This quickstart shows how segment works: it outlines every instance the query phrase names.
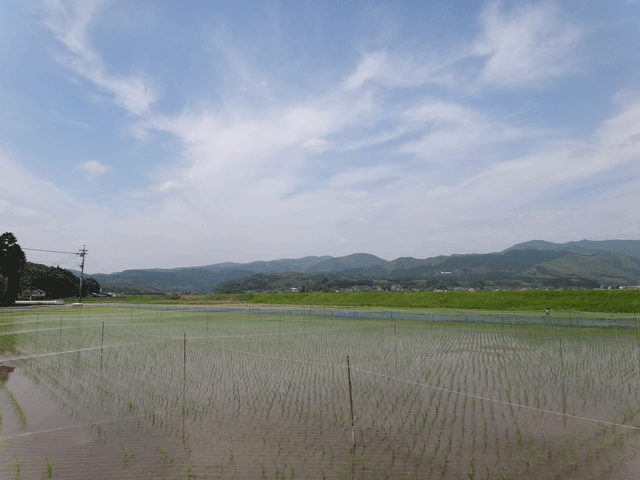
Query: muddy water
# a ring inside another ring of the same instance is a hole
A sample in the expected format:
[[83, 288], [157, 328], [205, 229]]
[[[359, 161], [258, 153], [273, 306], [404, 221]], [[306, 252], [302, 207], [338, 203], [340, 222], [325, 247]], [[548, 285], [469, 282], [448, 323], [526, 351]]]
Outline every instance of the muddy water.
[[[516, 334], [495, 330], [434, 327], [404, 323], [393, 328], [388, 322], [313, 321], [222, 316], [205, 325], [202, 318], [183, 316], [161, 324], [136, 322], [132, 318], [107, 326], [105, 348], [101, 352], [101, 330], [94, 320], [77, 321], [60, 329], [21, 335], [14, 351], [19, 357], [65, 352], [4, 363], [15, 367], [4, 383], [24, 412], [24, 424], [6, 392], [0, 392], [3, 443], [0, 449], [0, 478], [45, 478], [49, 461], [53, 478], [582, 478], [623, 478], [636, 467], [639, 436], [635, 431], [582, 420], [574, 416], [631, 424], [640, 420], [637, 410], [640, 372], [638, 348], [625, 337], [617, 339], [582, 336], [560, 339], [556, 336]], [[345, 360], [347, 353], [351, 357], [356, 445], [351, 447], [351, 423]], [[189, 338], [185, 357], [183, 334], [186, 330]]]
[[[0, 449], [0, 478], [48, 479], [50, 465], [52, 478], [139, 478], [152, 472], [161, 476], [166, 469], [158, 465], [155, 449], [150, 446], [145, 448], [146, 441], [140, 443], [139, 438], [147, 437], [139, 421], [115, 414], [112, 420], [97, 422], [83, 416], [60, 395], [44, 387], [42, 382], [36, 381], [20, 366], [21, 362], [5, 361], [3, 365], [18, 364], [3, 382], [20, 406], [26, 420], [21, 422], [19, 413], [6, 392], [0, 393], [0, 411], [2, 415], [2, 445]], [[133, 438], [137, 455], [123, 440], [127, 438]]]

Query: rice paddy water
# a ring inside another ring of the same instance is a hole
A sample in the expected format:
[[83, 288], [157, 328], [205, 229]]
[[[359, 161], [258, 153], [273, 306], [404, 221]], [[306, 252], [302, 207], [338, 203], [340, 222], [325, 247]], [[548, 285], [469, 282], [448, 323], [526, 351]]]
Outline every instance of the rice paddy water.
[[231, 311], [184, 310], [88, 307], [80, 309], [60, 308], [0, 314], [0, 478], [159, 478], [376, 479], [631, 478], [640, 464], [640, 341], [637, 331], [523, 326], [511, 322], [491, 324], [412, 320], [298, 316]]

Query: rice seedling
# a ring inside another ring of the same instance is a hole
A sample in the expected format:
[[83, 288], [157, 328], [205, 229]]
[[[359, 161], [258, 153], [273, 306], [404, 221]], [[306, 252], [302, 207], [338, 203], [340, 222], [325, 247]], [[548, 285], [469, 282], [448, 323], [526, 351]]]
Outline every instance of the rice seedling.
[[[445, 478], [468, 475], [507, 479], [525, 468], [539, 476], [552, 475], [558, 469], [578, 469], [586, 479], [592, 472], [581, 465], [585, 458], [628, 460], [618, 457], [634, 438], [630, 429], [580, 420], [588, 417], [630, 426], [640, 422], [640, 366], [637, 342], [626, 334], [585, 330], [525, 329], [409, 321], [383, 319], [319, 318], [243, 313], [129, 309], [108, 313], [92, 307], [91, 314], [65, 314], [61, 331], [58, 317], [20, 318], [26, 332], [30, 321], [39, 321], [37, 333], [14, 335], [13, 355], [32, 358], [22, 361], [21, 372], [39, 380], [37, 388], [56, 402], [73, 423], [92, 422], [101, 442], [128, 446], [135, 455], [124, 455], [129, 466], [146, 463], [144, 452], [149, 445], [155, 454], [158, 479], [212, 468], [218, 478], [347, 477], [355, 464], [361, 476], [375, 478], [425, 477], [432, 470]], [[354, 438], [344, 357], [351, 356]], [[16, 408], [3, 423], [2, 436], [20, 423]], [[8, 455], [23, 445], [17, 436], [9, 439]], [[584, 438], [578, 449], [562, 438]], [[187, 335], [188, 362], [183, 361], [184, 331]], [[59, 457], [43, 450], [41, 459]], [[16, 394], [18, 406], [24, 400]]]

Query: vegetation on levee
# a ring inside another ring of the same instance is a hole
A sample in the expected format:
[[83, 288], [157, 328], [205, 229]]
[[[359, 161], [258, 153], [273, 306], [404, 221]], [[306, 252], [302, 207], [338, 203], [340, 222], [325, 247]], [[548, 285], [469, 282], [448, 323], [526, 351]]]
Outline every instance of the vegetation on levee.
[[185, 304], [202, 305], [222, 303], [236, 303], [282, 305], [308, 305], [326, 306], [406, 309], [443, 309], [521, 312], [526, 311], [543, 311], [547, 308], [555, 312], [564, 311], [571, 311], [603, 313], [640, 313], [640, 290], [529, 290], [525, 291], [436, 292], [368, 292], [253, 294], [170, 295], [154, 295], [121, 297], [105, 300], [112, 302], [124, 302], [134, 304]]
[[544, 310], [548, 308], [552, 310], [572, 310], [594, 312], [634, 313], [640, 311], [640, 291], [624, 290], [613, 291], [603, 290], [563, 290], [557, 291], [532, 290], [524, 291], [441, 292], [372, 292], [338, 293], [282, 294], [265, 294], [254, 297], [251, 302], [305, 305], [370, 306], [393, 308], [447, 308], [501, 311]]

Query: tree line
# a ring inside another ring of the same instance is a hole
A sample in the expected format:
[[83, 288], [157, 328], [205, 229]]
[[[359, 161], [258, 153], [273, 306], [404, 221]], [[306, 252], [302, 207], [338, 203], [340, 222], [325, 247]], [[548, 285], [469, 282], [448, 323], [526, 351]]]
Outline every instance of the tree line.
[[[55, 299], [75, 296], [79, 294], [80, 279], [69, 270], [57, 267], [52, 267], [26, 261], [26, 257], [15, 236], [10, 232], [5, 232], [0, 237], [0, 305], [11, 305], [21, 296], [28, 298], [30, 290], [38, 289], [45, 292], [47, 298]], [[100, 284], [94, 279], [90, 277], [84, 277], [81, 296], [86, 296], [100, 291]]]

